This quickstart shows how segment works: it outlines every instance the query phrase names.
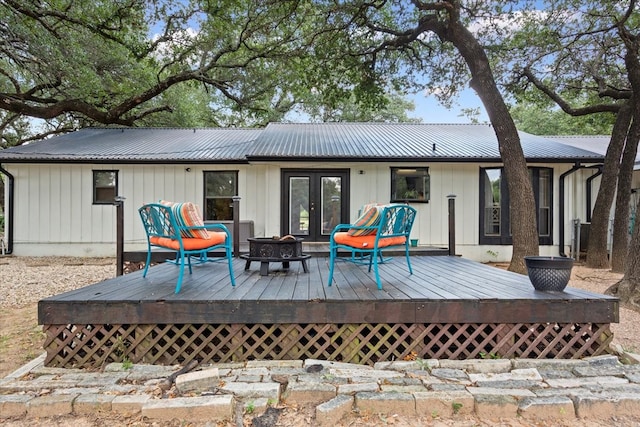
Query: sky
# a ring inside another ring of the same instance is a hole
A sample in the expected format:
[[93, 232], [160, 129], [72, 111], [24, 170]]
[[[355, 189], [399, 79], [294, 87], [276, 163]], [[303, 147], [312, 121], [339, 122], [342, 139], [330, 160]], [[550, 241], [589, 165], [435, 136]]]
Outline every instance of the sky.
[[[411, 117], [420, 118], [423, 123], [467, 123], [472, 122], [470, 118], [462, 114], [462, 109], [478, 109], [481, 114], [475, 118], [479, 123], [488, 123], [489, 119], [483, 106], [479, 98], [473, 90], [469, 88], [462, 92], [450, 110], [440, 104], [435, 96], [427, 95], [423, 92], [413, 95], [407, 97], [415, 103], [415, 110], [407, 113]], [[152, 39], [156, 37], [158, 32], [158, 28], [151, 28], [151, 33]], [[542, 0], [536, 0], [536, 6], [542, 9]]]
[[409, 116], [421, 118], [423, 123], [469, 123], [471, 120], [467, 117], [462, 115], [462, 109], [469, 108], [480, 108], [480, 114], [477, 118], [480, 123], [489, 121], [487, 114], [479, 98], [472, 89], [467, 89], [462, 92], [455, 105], [450, 110], [441, 105], [434, 96], [428, 96], [423, 93], [420, 93], [407, 97], [415, 102], [415, 111], [409, 112]]

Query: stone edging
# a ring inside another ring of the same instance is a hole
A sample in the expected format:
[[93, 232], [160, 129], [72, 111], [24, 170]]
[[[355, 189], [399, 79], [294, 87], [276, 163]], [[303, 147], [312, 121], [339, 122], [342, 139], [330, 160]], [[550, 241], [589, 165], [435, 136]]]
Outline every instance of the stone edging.
[[173, 366], [135, 365], [126, 370], [121, 363], [108, 364], [102, 372], [44, 367], [42, 356], [0, 381], [0, 418], [25, 417], [47, 417], [74, 414], [79, 415], [100, 412], [124, 415], [141, 415], [152, 420], [229, 421], [245, 412], [261, 415], [270, 407], [285, 403], [301, 406], [315, 405], [315, 425], [334, 426], [342, 417], [354, 410], [362, 413], [432, 417], [452, 417], [467, 415], [488, 419], [520, 417], [527, 420], [592, 418], [602, 419], [616, 415], [640, 416], [640, 365], [623, 365], [616, 356], [599, 356], [582, 360], [533, 359], [493, 360], [427, 360], [384, 362], [369, 366], [319, 360], [255, 361], [209, 365], [179, 376], [170, 391], [162, 391], [160, 382], [180, 367]]

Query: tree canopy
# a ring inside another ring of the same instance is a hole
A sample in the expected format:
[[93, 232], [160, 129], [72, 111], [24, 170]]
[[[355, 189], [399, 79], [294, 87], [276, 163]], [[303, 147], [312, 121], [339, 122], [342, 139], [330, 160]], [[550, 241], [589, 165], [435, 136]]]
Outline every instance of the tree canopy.
[[[388, 81], [372, 81], [365, 64], [348, 57], [346, 52], [334, 55], [348, 43], [348, 37], [338, 31], [351, 25], [344, 15], [332, 15], [331, 3], [278, 0], [221, 1], [136, 0], [81, 2], [66, 0], [35, 2], [28, 0], [7, 0], [0, 4], [0, 126], [5, 146], [88, 125], [157, 125], [254, 126], [281, 119], [295, 107], [303, 110], [307, 104], [311, 110], [321, 104], [336, 112], [357, 106], [362, 117], [375, 117], [372, 112], [383, 109], [394, 96]], [[391, 120], [407, 119], [390, 110]], [[34, 125], [40, 129], [36, 135], [28, 135]]]
[[[612, 115], [635, 99], [628, 79], [637, 57], [637, 1], [624, 2], [559, 0], [547, 1], [543, 10], [533, 1], [392, 0], [337, 2], [330, 0], [229, 0], [214, 2], [199, 0], [100, 0], [87, 4], [71, 0], [36, 2], [29, 0], [6, 0], [0, 4], [0, 126], [3, 147], [88, 125], [147, 126], [254, 126], [300, 114], [312, 120], [410, 120], [403, 94], [427, 89], [446, 105], [461, 88], [472, 87], [483, 102], [495, 130], [510, 189], [514, 255], [518, 270], [524, 270], [522, 256], [536, 254], [535, 208], [527, 169], [513, 117], [522, 123], [532, 108], [548, 108], [550, 99], [571, 116], [601, 115], [578, 119], [579, 127], [590, 123], [597, 134], [613, 122]], [[573, 125], [554, 112], [550, 121], [563, 125], [548, 130], [552, 133]], [[505, 95], [526, 105], [509, 109]], [[41, 128], [36, 135], [29, 134], [35, 125]]]
[[577, 117], [572, 116], [553, 106], [543, 106], [523, 101], [510, 105], [510, 112], [519, 130], [536, 135], [610, 135], [612, 131], [613, 123], [615, 115], [611, 113], [594, 116], [593, 115]]
[[[144, 123], [154, 116], [170, 123], [168, 112], [185, 103], [185, 113], [194, 120], [202, 110], [196, 106], [209, 104], [216, 114], [204, 118], [236, 126], [238, 120], [250, 124], [281, 117], [295, 105], [308, 108], [318, 117], [334, 117], [336, 111], [349, 118], [348, 104], [373, 110], [389, 106], [390, 94], [428, 89], [444, 102], [463, 87], [472, 86], [484, 104], [496, 132], [512, 196], [512, 215], [515, 270], [524, 271], [523, 255], [537, 255], [534, 199], [518, 134], [498, 85], [490, 59], [492, 37], [502, 29], [494, 17], [510, 13], [519, 2], [463, 2], [459, 0], [413, 1], [394, 0], [339, 2], [331, 0], [262, 0], [209, 2], [194, 0], [124, 0], [117, 2], [103, 0], [87, 5], [69, 0], [57, 0], [45, 4], [28, 0], [8, 0], [0, 4], [3, 58], [0, 63], [0, 108], [5, 129], [25, 116], [41, 119], [57, 131], [88, 124], [129, 125]], [[184, 103], [183, 93], [195, 101]], [[212, 96], [202, 98], [201, 89]]]
[[[638, 23], [639, 17], [637, 0], [614, 2], [599, 0], [578, 2], [570, 0], [547, 1], [544, 10], [532, 10], [522, 16], [519, 30], [512, 38], [513, 51], [511, 55], [514, 65], [510, 81], [507, 85], [517, 98], [526, 100], [538, 106], [552, 102], [569, 116], [555, 116], [556, 123], [571, 121], [582, 125], [581, 133], [589, 133], [589, 126], [611, 123], [612, 138], [608, 148], [599, 192], [593, 209], [587, 263], [591, 267], [606, 268], [611, 260], [615, 269], [622, 271], [627, 254], [628, 230], [628, 207], [633, 166], [637, 149], [640, 114], [639, 100], [633, 81], [640, 68], [638, 60]], [[610, 257], [607, 248], [609, 214], [615, 196], [616, 200], [613, 247]]]

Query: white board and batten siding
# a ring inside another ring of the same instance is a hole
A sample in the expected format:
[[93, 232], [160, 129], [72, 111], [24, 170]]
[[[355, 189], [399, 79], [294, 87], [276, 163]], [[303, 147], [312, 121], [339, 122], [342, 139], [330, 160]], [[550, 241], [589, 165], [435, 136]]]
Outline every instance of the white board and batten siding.
[[[14, 255], [48, 256], [53, 255], [88, 256], [104, 256], [100, 247], [106, 245], [113, 247], [115, 232], [115, 210], [113, 206], [92, 204], [93, 193], [92, 166], [49, 164], [10, 166], [6, 168], [15, 177], [14, 236]], [[115, 253], [109, 250], [109, 255]]]
[[[125, 251], [146, 250], [145, 237], [137, 211], [139, 206], [162, 199], [174, 201], [192, 201], [201, 206], [204, 201], [204, 171], [239, 170], [240, 219], [254, 221], [254, 236], [280, 235], [281, 201], [281, 163], [258, 163], [249, 165], [113, 165], [67, 164], [7, 165], [7, 170], [15, 176], [14, 255], [114, 256], [116, 241], [116, 208], [111, 205], [93, 205], [92, 170], [118, 170], [118, 194], [125, 197], [124, 214]], [[413, 204], [418, 213], [412, 236], [424, 245], [443, 247], [448, 246], [448, 195], [456, 194], [456, 253], [480, 261], [509, 261], [511, 254], [511, 246], [479, 246], [479, 165], [470, 163], [410, 163], [412, 167], [429, 166], [431, 189], [430, 202]], [[357, 164], [300, 162], [287, 164], [285, 168], [303, 168], [309, 170], [323, 168], [350, 169], [350, 219], [355, 221], [359, 207], [370, 202], [386, 203], [390, 200], [391, 182], [390, 163], [361, 163]], [[585, 198], [584, 173], [568, 175], [565, 191], [565, 244], [570, 244], [570, 221], [584, 209]], [[556, 165], [554, 169], [554, 243], [558, 240], [559, 175], [570, 168], [566, 165]], [[541, 254], [557, 254], [557, 246], [541, 246]]]
[[[137, 210], [143, 203], [156, 202], [161, 199], [175, 201], [192, 201], [199, 205], [203, 204], [203, 170], [240, 170], [239, 176], [240, 194], [247, 194], [247, 181], [251, 182], [252, 194], [257, 180], [247, 166], [233, 166], [145, 165], [110, 165], [46, 164], [26, 165], [22, 164], [17, 167], [8, 164], [6, 169], [15, 177], [14, 236], [14, 256], [80, 256], [88, 257], [115, 256], [116, 244], [116, 209], [114, 205], [93, 204], [93, 170], [118, 170], [118, 195], [125, 197], [124, 212], [125, 251], [146, 249], [145, 236]], [[255, 210], [251, 203], [241, 203], [241, 218], [245, 217], [244, 209]]]

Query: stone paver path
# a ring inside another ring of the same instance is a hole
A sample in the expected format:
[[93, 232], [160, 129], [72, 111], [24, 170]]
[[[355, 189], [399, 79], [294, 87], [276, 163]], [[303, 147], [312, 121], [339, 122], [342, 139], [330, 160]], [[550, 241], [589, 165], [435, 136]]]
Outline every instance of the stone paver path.
[[21, 417], [47, 417], [100, 412], [144, 416], [151, 420], [227, 421], [246, 411], [261, 415], [269, 407], [282, 403], [315, 406], [315, 425], [332, 426], [352, 410], [377, 414], [396, 414], [439, 417], [474, 415], [484, 419], [517, 418], [521, 420], [576, 419], [606, 419], [613, 414], [640, 417], [640, 365], [623, 365], [616, 356], [602, 356], [580, 360], [428, 360], [379, 362], [374, 367], [320, 360], [260, 361], [208, 365], [178, 376], [173, 387], [167, 391], [161, 387], [163, 380], [180, 368], [176, 366], [133, 365], [128, 369], [121, 363], [108, 364], [102, 372], [44, 367], [43, 356], [0, 381], [0, 420]]

